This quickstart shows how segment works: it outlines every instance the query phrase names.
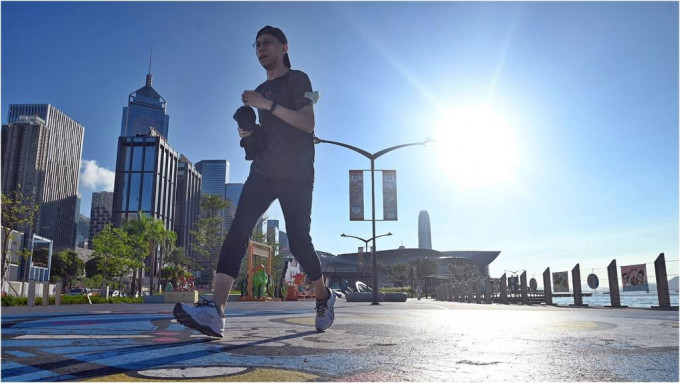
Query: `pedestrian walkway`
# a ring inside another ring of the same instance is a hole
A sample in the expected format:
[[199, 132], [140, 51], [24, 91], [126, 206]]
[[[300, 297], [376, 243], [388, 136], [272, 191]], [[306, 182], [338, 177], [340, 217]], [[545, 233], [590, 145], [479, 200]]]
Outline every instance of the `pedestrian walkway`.
[[61, 381], [66, 380], [111, 381], [193, 380], [210, 381], [589, 381], [678, 381], [678, 312], [641, 309], [610, 309], [507, 305], [479, 305], [422, 299], [398, 303], [385, 302], [378, 306], [362, 303], [336, 302], [336, 321], [326, 333], [314, 330], [314, 302], [231, 302], [227, 311], [227, 328], [223, 339], [210, 338], [176, 323], [171, 314], [172, 304], [92, 305], [23, 308], [7, 307], [2, 309], [2, 381]]

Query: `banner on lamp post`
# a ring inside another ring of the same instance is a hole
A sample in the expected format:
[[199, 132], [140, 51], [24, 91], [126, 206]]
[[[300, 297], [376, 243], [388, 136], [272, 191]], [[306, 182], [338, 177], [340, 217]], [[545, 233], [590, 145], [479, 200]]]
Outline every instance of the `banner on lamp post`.
[[364, 198], [363, 193], [364, 189], [363, 180], [363, 170], [349, 170], [349, 176], [350, 216], [350, 221], [359, 220], [364, 220]]
[[383, 202], [383, 220], [397, 220], [398, 215], [397, 212], [397, 195], [396, 174], [396, 170], [382, 170]]

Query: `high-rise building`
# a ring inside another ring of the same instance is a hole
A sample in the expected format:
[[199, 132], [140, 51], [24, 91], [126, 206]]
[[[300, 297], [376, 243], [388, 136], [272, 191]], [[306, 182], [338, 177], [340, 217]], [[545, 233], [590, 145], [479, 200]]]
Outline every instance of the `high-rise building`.
[[269, 219], [267, 222], [266, 241], [269, 243], [273, 243], [277, 242], [279, 235], [279, 222], [278, 220]]
[[[229, 179], [229, 162], [226, 160], [203, 160], [196, 163], [196, 170], [202, 175], [201, 195], [216, 195], [226, 199], [225, 186]], [[223, 227], [222, 234], [225, 235], [227, 231], [226, 224], [228, 213], [228, 209], [224, 209], [219, 212], [223, 222]]]
[[106, 225], [112, 222], [113, 200], [113, 192], [104, 191], [100, 192], [93, 192], [92, 197], [90, 216], [90, 226], [88, 240], [88, 248], [93, 250], [93, 240], [96, 235], [103, 230]]
[[164, 138], [156, 133], [151, 127], [148, 135], [141, 135], [134, 137], [119, 137], [118, 151], [114, 189], [113, 214], [113, 220], [114, 226], [119, 227], [128, 219], [136, 219], [140, 211], [151, 217], [162, 220], [168, 230], [173, 229], [176, 191], [176, 176], [179, 153], [169, 146]]
[[120, 137], [130, 137], [139, 134], [143, 135], [148, 133], [151, 126], [167, 140], [168, 138], [169, 120], [169, 116], [166, 112], [167, 102], [156, 91], [152, 86], [152, 77], [149, 67], [149, 72], [146, 77], [146, 82], [145, 86], [137, 90], [129, 95], [128, 106], [124, 107], [121, 126]]
[[290, 248], [289, 240], [286, 232], [283, 231], [279, 231], [279, 253], [285, 255], [291, 255]]
[[84, 133], [83, 126], [50, 104], [13, 104], [9, 106], [8, 123], [2, 130], [2, 191], [7, 194], [16, 189], [32, 199], [41, 206], [32, 229], [35, 234], [51, 239], [55, 250], [76, 248], [76, 219], [78, 200], [77, 191]]
[[167, 142], [169, 117], [166, 113], [166, 101], [152, 88], [152, 75], [148, 72], [145, 86], [130, 94], [127, 107], [123, 110], [121, 133], [118, 143], [113, 203], [113, 224], [119, 228], [125, 220], [137, 218], [139, 211], [164, 222], [166, 230], [174, 229], [174, 220], [177, 164], [179, 155]]
[[418, 221], [418, 234], [419, 248], [424, 249], [432, 249], [431, 235], [430, 220], [428, 212], [426, 210], [422, 210], [419, 214]]
[[230, 228], [233, 221], [238, 204], [239, 199], [243, 189], [243, 183], [227, 183], [224, 188], [227, 202], [229, 205], [227, 209], [227, 213], [225, 221], [226, 232], [228, 232]]
[[76, 247], [85, 247], [87, 244], [89, 236], [90, 218], [89, 218], [78, 212], [76, 218]]
[[194, 261], [191, 267], [196, 268], [197, 254], [193, 249], [194, 237], [190, 232], [196, 229], [195, 224], [199, 215], [201, 188], [202, 179], [201, 175], [184, 155], [180, 155], [177, 174], [177, 194], [175, 206], [175, 219], [174, 230], [177, 236], [177, 241], [176, 245], [185, 249], [185, 256]]

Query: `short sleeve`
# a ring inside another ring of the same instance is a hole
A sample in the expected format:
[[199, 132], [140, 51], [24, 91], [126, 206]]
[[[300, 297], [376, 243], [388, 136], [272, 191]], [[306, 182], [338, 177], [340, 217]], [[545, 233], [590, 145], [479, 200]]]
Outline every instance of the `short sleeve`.
[[295, 102], [295, 106], [298, 111], [304, 107], [308, 105], [313, 105], [313, 101], [307, 97], [305, 97], [305, 92], [311, 92], [312, 88], [311, 83], [307, 75], [303, 72], [299, 71], [295, 71], [291, 79], [292, 83], [293, 94]]

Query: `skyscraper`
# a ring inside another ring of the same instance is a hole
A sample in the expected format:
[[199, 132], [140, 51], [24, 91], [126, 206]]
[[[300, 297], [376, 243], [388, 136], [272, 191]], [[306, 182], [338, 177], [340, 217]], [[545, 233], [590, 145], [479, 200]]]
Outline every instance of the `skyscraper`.
[[225, 191], [226, 199], [229, 205], [227, 209], [227, 214], [225, 222], [226, 231], [228, 232], [233, 221], [238, 204], [239, 199], [243, 188], [244, 183], [227, 183], [225, 186]]
[[8, 193], [21, 187], [21, 192], [30, 197], [40, 205], [40, 211], [35, 220], [33, 229], [34, 233], [53, 240], [54, 250], [76, 248], [76, 219], [78, 200], [77, 191], [84, 133], [83, 126], [50, 104], [14, 104], [9, 106], [8, 125], [3, 127], [2, 138], [2, 192]]
[[[208, 195], [208, 194], [220, 196], [221, 198], [226, 199], [225, 186], [229, 179], [229, 162], [226, 160], [203, 160], [196, 163], [196, 170], [202, 175], [201, 195]], [[226, 225], [228, 209], [224, 209], [220, 211], [223, 222], [222, 234], [225, 235], [227, 230]]]
[[194, 261], [192, 265], [195, 269], [197, 259], [197, 255], [193, 248], [194, 238], [191, 234], [191, 230], [195, 230], [195, 224], [198, 218], [200, 205], [201, 186], [202, 180], [201, 175], [184, 155], [180, 155], [177, 174], [177, 194], [175, 206], [175, 219], [174, 230], [177, 235], [177, 241], [176, 245], [185, 249], [185, 256]]
[[88, 248], [93, 250], [93, 240], [96, 235], [103, 230], [104, 226], [112, 222], [113, 192], [101, 191], [103, 192], [96, 192], [92, 194], [91, 210], [90, 215], [90, 227], [88, 241]]
[[167, 140], [168, 139], [169, 117], [166, 112], [167, 102], [152, 88], [152, 77], [149, 67], [149, 72], [146, 77], [146, 82], [145, 86], [137, 90], [129, 95], [129, 99], [128, 106], [123, 108], [123, 112], [120, 136], [125, 137], [134, 136], [138, 134], [147, 134], [151, 126]]
[[422, 210], [419, 214], [418, 221], [418, 232], [419, 248], [428, 249], [432, 249], [431, 235], [430, 220], [428, 212], [426, 210]]
[[120, 227], [128, 219], [136, 219], [139, 211], [164, 222], [166, 230], [173, 229], [176, 191], [176, 176], [179, 153], [169, 146], [164, 138], [151, 127], [148, 135], [141, 135], [134, 137], [119, 137], [114, 190], [113, 215], [113, 222], [116, 227]]

